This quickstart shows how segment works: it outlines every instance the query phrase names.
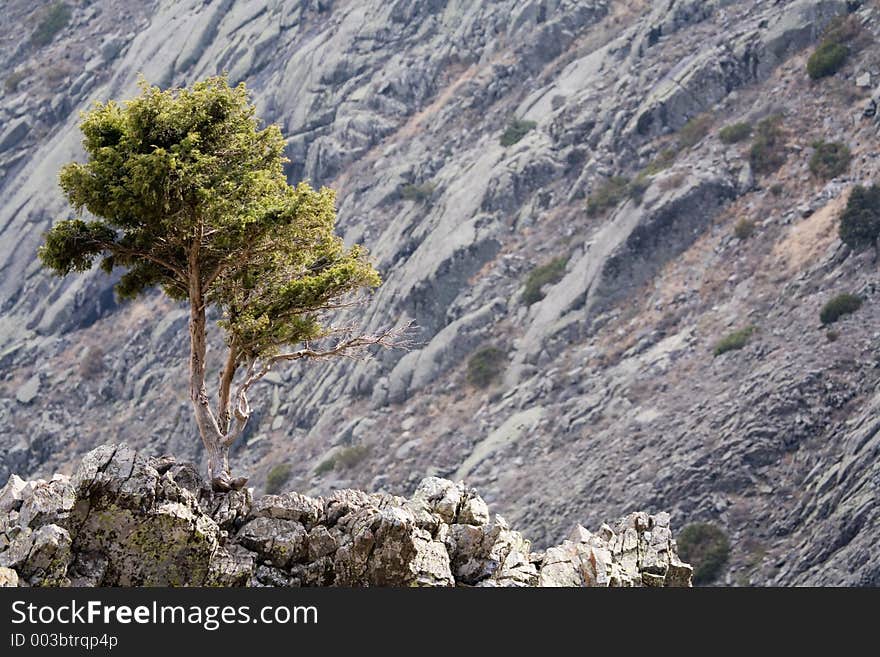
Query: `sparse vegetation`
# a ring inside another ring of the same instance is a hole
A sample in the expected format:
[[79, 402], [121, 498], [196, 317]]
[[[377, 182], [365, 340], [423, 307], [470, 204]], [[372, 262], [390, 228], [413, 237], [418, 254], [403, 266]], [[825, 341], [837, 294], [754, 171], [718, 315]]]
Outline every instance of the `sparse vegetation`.
[[729, 540], [724, 531], [718, 527], [710, 523], [699, 522], [690, 524], [683, 529], [677, 539], [678, 550], [682, 560], [691, 564], [694, 568], [694, 584], [709, 584], [717, 579], [728, 560], [730, 552]]
[[587, 201], [587, 214], [590, 216], [597, 216], [621, 203], [627, 196], [630, 183], [630, 179], [623, 176], [616, 176], [607, 180], [599, 186], [593, 194], [591, 194]]
[[646, 174], [642, 173], [629, 183], [626, 193], [628, 197], [637, 205], [641, 204], [645, 193], [651, 184], [649, 178]]
[[679, 150], [683, 150], [694, 147], [708, 135], [714, 122], [714, 117], [708, 113], [704, 113], [692, 119], [682, 127], [677, 136], [677, 142]]
[[820, 319], [823, 325], [831, 324], [837, 321], [841, 317], [855, 312], [861, 308], [863, 301], [859, 296], [847, 293], [843, 293], [836, 296], [826, 303], [820, 311]]
[[865, 33], [857, 17], [851, 15], [838, 17], [829, 24], [818, 47], [807, 61], [807, 70], [811, 79], [816, 80], [834, 75], [844, 66], [851, 53], [870, 39], [864, 39]]
[[839, 332], [835, 330], [828, 330], [825, 335], [828, 342], [836, 342], [839, 338]]
[[542, 290], [544, 286], [557, 283], [564, 275], [568, 259], [564, 257], [558, 257], [545, 264], [535, 268], [528, 275], [521, 298], [522, 301], [525, 305], [529, 306], [543, 299], [545, 295]]
[[18, 89], [19, 84], [27, 77], [27, 71], [22, 69], [22, 70], [13, 71], [4, 81], [4, 87], [5, 93], [10, 94], [15, 93]]
[[844, 143], [819, 141], [814, 144], [814, 152], [809, 163], [810, 171], [816, 176], [825, 180], [829, 180], [841, 175], [848, 169], [851, 159], [850, 149]]
[[97, 346], [92, 346], [87, 349], [80, 362], [79, 367], [79, 372], [82, 379], [93, 379], [98, 377], [105, 371], [106, 367], [104, 360], [105, 356], [104, 350]]
[[781, 183], [776, 183], [770, 187], [769, 191], [773, 196], [778, 197], [783, 194], [785, 190], [784, 185], [780, 184]]
[[495, 347], [485, 347], [474, 353], [470, 358], [467, 365], [467, 380], [469, 384], [479, 388], [485, 388], [497, 380], [506, 367], [507, 357], [505, 352]]
[[667, 147], [659, 152], [655, 158], [645, 167], [643, 174], [649, 176], [655, 175], [669, 168], [676, 160], [679, 151], [673, 147]]
[[320, 475], [334, 470], [345, 469], [349, 469], [360, 463], [366, 458], [370, 451], [369, 446], [363, 445], [352, 445], [341, 449], [325, 460], [318, 465], [315, 470], [315, 474]]
[[880, 238], [880, 186], [876, 185], [869, 187], [858, 185], [853, 188], [846, 207], [841, 216], [839, 228], [839, 234], [842, 241], [852, 248], [857, 250], [873, 246], [876, 254], [878, 238]]
[[509, 124], [505, 131], [500, 138], [500, 144], [505, 147], [511, 146], [517, 143], [529, 132], [537, 126], [536, 122], [527, 120], [513, 119]]
[[284, 463], [273, 466], [268, 473], [266, 480], [266, 494], [276, 494], [280, 492], [291, 476], [292, 469], [289, 464]]
[[422, 203], [429, 201], [437, 187], [431, 183], [423, 183], [421, 184], [407, 184], [402, 186], [400, 190], [400, 195], [404, 200]]
[[836, 74], [841, 69], [849, 55], [849, 49], [844, 45], [839, 43], [824, 41], [818, 47], [810, 57], [807, 64], [808, 75], [814, 80], [816, 80]]
[[664, 192], [680, 188], [686, 179], [688, 174], [683, 171], [678, 171], [664, 178], [658, 183], [660, 190]]
[[734, 234], [737, 239], [745, 240], [752, 236], [756, 228], [756, 221], [744, 218], [738, 221], [734, 228]]
[[781, 127], [782, 115], [775, 115], [765, 119], [758, 124], [750, 153], [750, 163], [754, 172], [758, 174], [766, 174], [771, 173], [779, 169], [788, 157], [785, 151], [784, 135]]
[[51, 43], [55, 36], [67, 26], [72, 14], [72, 10], [70, 6], [63, 2], [54, 2], [45, 9], [30, 39], [31, 43], [38, 47], [43, 47]]
[[751, 137], [752, 131], [752, 124], [745, 122], [739, 122], [723, 127], [718, 134], [721, 142], [727, 144], [735, 144], [746, 140]]
[[731, 333], [726, 336], [716, 343], [713, 352], [716, 357], [727, 352], [741, 349], [747, 345], [755, 331], [755, 326], [749, 326]]

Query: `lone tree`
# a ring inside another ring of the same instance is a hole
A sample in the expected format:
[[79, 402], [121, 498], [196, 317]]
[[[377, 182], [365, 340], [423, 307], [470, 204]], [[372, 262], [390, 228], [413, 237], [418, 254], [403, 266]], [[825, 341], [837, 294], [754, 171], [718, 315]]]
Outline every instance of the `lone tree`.
[[870, 247], [874, 247], [874, 259], [876, 263], [878, 255], [878, 240], [880, 240], [880, 186], [874, 185], [867, 187], [858, 185], [853, 188], [846, 207], [842, 214], [839, 226], [839, 234], [842, 241], [855, 250], [860, 250]]
[[[230, 477], [228, 448], [241, 436], [252, 410], [247, 397], [250, 388], [280, 362], [356, 355], [371, 345], [400, 346], [404, 330], [387, 330], [371, 335], [358, 334], [353, 326], [335, 327], [325, 322], [327, 313], [360, 302], [356, 292], [378, 286], [381, 280], [360, 246], [346, 248], [335, 232], [334, 192], [326, 187], [316, 191], [304, 182], [290, 187], [283, 172], [285, 142], [276, 124], [261, 128], [244, 83], [232, 88], [224, 75], [203, 80], [188, 88], [161, 90], [142, 81], [140, 95], [124, 103], [99, 103], [82, 117], [86, 163], [68, 163], [60, 173], [61, 187], [79, 217], [58, 222], [50, 229], [38, 254], [45, 266], [60, 276], [89, 270], [97, 258], [103, 271], [125, 270], [115, 288], [120, 299], [131, 299], [157, 286], [169, 297], [189, 304], [189, 389], [195, 417], [208, 458], [209, 477], [217, 490], [243, 487], [246, 479]], [[206, 385], [206, 314], [211, 306], [218, 308], [226, 349], [213, 406]], [[85, 210], [94, 218], [82, 219]]]

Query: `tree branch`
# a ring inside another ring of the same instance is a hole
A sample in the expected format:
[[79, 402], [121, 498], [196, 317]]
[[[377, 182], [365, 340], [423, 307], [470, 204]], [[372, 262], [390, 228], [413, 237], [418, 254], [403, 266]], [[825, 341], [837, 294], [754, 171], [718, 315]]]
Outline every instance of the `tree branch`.
[[345, 336], [327, 349], [314, 349], [306, 343], [306, 347], [296, 351], [278, 354], [267, 358], [260, 368], [256, 370], [256, 359], [249, 362], [244, 381], [237, 388], [235, 412], [236, 425], [222, 441], [225, 446], [231, 446], [243, 431], [251, 412], [247, 394], [251, 387], [270, 372], [276, 363], [307, 359], [319, 360], [340, 357], [352, 358], [372, 346], [380, 346], [386, 348], [409, 349], [413, 343], [408, 337], [414, 328], [414, 323], [410, 321], [401, 327], [384, 329], [374, 334], [354, 335], [355, 327], [349, 326], [331, 329], [328, 335], [339, 334]]

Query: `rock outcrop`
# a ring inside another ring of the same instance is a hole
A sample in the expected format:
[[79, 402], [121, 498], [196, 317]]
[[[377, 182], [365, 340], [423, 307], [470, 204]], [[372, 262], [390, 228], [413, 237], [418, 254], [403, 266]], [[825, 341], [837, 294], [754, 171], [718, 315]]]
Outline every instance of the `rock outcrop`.
[[432, 477], [423, 480], [411, 499], [342, 489], [325, 498], [312, 498], [294, 492], [253, 499], [250, 489], [214, 494], [191, 464], [144, 457], [125, 445], [100, 447], [87, 454], [73, 476], [26, 482], [14, 475], [0, 492], [0, 585], [11, 586], [690, 586], [692, 569], [678, 559], [667, 514], [634, 513], [594, 534], [579, 525], [561, 545], [533, 553], [528, 540], [491, 512], [480, 497], [462, 484]]

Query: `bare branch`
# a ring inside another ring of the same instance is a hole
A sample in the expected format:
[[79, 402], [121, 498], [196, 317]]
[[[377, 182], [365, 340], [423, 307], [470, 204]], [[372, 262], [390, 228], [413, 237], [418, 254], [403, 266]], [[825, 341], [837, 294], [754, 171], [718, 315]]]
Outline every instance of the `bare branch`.
[[414, 329], [414, 322], [410, 321], [401, 327], [384, 329], [374, 334], [355, 335], [356, 326], [352, 325], [330, 329], [325, 336], [334, 335], [345, 336], [333, 345], [324, 349], [313, 348], [308, 344], [302, 349], [269, 357], [258, 370], [255, 359], [249, 361], [244, 379], [237, 389], [234, 416], [236, 420], [235, 426], [222, 441], [223, 445], [230, 446], [242, 433], [251, 413], [251, 409], [246, 395], [252, 386], [270, 372], [276, 363], [307, 359], [321, 360], [341, 357], [354, 358], [364, 355], [366, 349], [373, 346], [398, 349], [410, 349], [414, 343], [408, 337]]

